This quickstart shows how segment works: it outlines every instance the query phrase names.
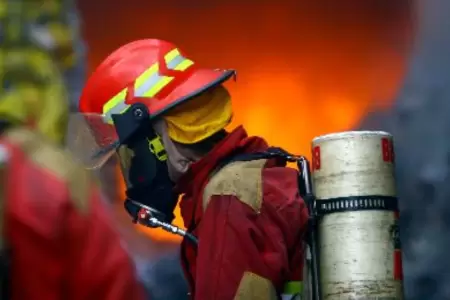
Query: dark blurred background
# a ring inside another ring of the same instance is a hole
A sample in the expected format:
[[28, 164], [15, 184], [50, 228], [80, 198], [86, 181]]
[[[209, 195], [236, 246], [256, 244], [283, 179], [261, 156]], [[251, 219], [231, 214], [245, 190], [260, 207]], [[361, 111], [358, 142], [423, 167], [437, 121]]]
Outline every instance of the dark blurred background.
[[[127, 1], [45, 0], [39, 9], [49, 11], [52, 3], [62, 3], [58, 13], [65, 26], [71, 28], [71, 60], [68, 64], [59, 63], [61, 51], [48, 52], [61, 72], [61, 78], [53, 80], [54, 85], [63, 83], [68, 96], [61, 96], [61, 103], [75, 112], [80, 91], [87, 76], [103, 58], [120, 45], [141, 38], [157, 38], [171, 40], [201, 64], [215, 68], [234, 68], [238, 70], [237, 82], [228, 83], [234, 100], [235, 118], [232, 127], [242, 122], [250, 133], [264, 136], [273, 144], [284, 147], [291, 151], [308, 155], [311, 138], [325, 133], [354, 129], [384, 129], [394, 134], [396, 143], [398, 189], [401, 208], [401, 231], [404, 255], [405, 288], [408, 300], [435, 300], [450, 299], [450, 258], [446, 255], [450, 245], [450, 187], [450, 141], [450, 87], [449, 83], [450, 54], [450, 2], [446, 0], [322, 0], [318, 1], [216, 0], [165, 1], [131, 0]], [[136, 260], [143, 279], [153, 294], [152, 299], [186, 299], [187, 289], [178, 262], [178, 238], [157, 230], [123, 230], [135, 251]], [[121, 186], [117, 190], [117, 174], [113, 167], [106, 173], [110, 182], [105, 191], [117, 207], [118, 219], [128, 221], [121, 211]], [[178, 213], [176, 224], [183, 226]], [[0, 17], [4, 14], [0, 2]]]

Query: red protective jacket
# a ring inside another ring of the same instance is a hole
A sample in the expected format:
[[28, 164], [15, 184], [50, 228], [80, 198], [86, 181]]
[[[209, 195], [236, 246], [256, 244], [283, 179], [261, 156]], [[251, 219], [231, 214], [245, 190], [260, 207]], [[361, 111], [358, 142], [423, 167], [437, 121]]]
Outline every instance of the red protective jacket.
[[198, 249], [187, 240], [183, 241], [181, 251], [185, 272], [190, 284], [192, 298], [197, 300], [266, 299], [278, 299], [286, 285], [297, 290], [301, 280], [304, 262], [304, 238], [308, 216], [305, 204], [299, 195], [296, 170], [282, 166], [271, 160], [258, 160], [247, 162], [233, 162], [218, 170], [220, 163], [233, 155], [266, 150], [268, 146], [264, 140], [258, 137], [248, 137], [244, 129], [240, 126], [205, 157], [192, 165], [189, 171], [181, 180], [177, 188], [184, 195], [181, 201], [181, 212], [185, 225], [199, 240]]
[[135, 276], [135, 270], [128, 255], [122, 246], [116, 231], [97, 190], [93, 185], [88, 173], [73, 163], [66, 154], [45, 143], [32, 132], [22, 129], [13, 129], [5, 133], [0, 140], [1, 176], [0, 203], [3, 207], [0, 222], [4, 226], [3, 245], [8, 250], [11, 267], [9, 274], [11, 299], [80, 300], [123, 300], [144, 299], [143, 290]]

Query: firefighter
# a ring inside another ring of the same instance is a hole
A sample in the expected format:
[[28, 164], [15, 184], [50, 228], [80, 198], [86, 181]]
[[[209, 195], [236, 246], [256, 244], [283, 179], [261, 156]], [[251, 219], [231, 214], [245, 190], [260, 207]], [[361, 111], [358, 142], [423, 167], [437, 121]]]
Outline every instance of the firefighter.
[[[0, 51], [0, 73], [2, 80], [0, 91], [0, 223], [3, 232], [0, 236], [1, 264], [1, 299], [144, 299], [142, 287], [135, 277], [133, 264], [128, 254], [122, 247], [122, 241], [96, 187], [92, 186], [89, 174], [81, 167], [76, 165], [69, 156], [49, 143], [62, 143], [66, 126], [68, 109], [67, 94], [60, 72], [73, 64], [69, 28], [62, 23], [59, 17], [61, 1], [0, 1], [0, 22], [2, 26], [2, 47]], [[24, 128], [35, 127], [35, 132]]]
[[[173, 210], [180, 194], [181, 215], [188, 232], [181, 245], [181, 256], [192, 299], [277, 299], [282, 295], [292, 300], [301, 293], [304, 237], [308, 217], [306, 207], [298, 192], [297, 172], [272, 159], [231, 162], [238, 155], [255, 153], [269, 148], [267, 143], [262, 137], [249, 137], [241, 125], [230, 132], [224, 130], [233, 117], [230, 95], [223, 83], [235, 75], [235, 70], [203, 69], [173, 44], [162, 40], [146, 39], [132, 42], [115, 51], [103, 61], [88, 80], [80, 101], [80, 110], [89, 120], [88, 125], [94, 132], [97, 147], [85, 146], [99, 151], [88, 157], [95, 157], [91, 167], [97, 166], [115, 149], [120, 160], [127, 187], [126, 208], [132, 215], [142, 211], [138, 207], [146, 207], [152, 214], [154, 224], [170, 223], [173, 219]], [[91, 120], [95, 113], [98, 117], [96, 121]]]
[[45, 142], [35, 133], [22, 127], [15, 127], [2, 132], [0, 143], [1, 176], [0, 203], [2, 207], [0, 220], [3, 230], [1, 239], [2, 259], [6, 261], [3, 267], [11, 266], [2, 273], [7, 283], [4, 299], [145, 299], [142, 289], [135, 276], [132, 263], [120, 240], [97, 189], [92, 185], [87, 171], [75, 164], [66, 154]]
[[[89, 173], [82, 167], [74, 163], [68, 155], [47, 141], [39, 134], [23, 127], [23, 122], [29, 118], [26, 114], [30, 110], [22, 110], [31, 99], [26, 99], [27, 93], [14, 99], [14, 105], [0, 103], [0, 223], [3, 233], [0, 237], [2, 293], [0, 299], [98, 299], [120, 300], [144, 299], [143, 291], [135, 276], [135, 270], [130, 258], [122, 246], [122, 242], [97, 189], [92, 183]], [[42, 110], [46, 111], [48, 102], [42, 101]]]

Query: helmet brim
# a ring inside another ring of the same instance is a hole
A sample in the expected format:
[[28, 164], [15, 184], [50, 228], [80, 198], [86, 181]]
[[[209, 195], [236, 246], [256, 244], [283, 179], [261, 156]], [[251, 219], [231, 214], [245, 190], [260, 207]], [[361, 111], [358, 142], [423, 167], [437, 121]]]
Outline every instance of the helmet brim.
[[163, 99], [160, 99], [159, 103], [163, 103], [166, 104], [158, 108], [159, 104], [148, 108], [152, 119], [159, 117], [171, 109], [177, 106], [222, 83], [235, 76], [236, 72], [235, 70], [223, 70], [201, 69], [197, 69], [188, 78]]

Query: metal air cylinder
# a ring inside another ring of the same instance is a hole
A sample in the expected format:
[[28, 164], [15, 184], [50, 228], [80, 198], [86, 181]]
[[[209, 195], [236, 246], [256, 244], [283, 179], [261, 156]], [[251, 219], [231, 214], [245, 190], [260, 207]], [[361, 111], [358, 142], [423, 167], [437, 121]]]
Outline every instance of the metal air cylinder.
[[398, 231], [398, 207], [395, 187], [393, 137], [385, 132], [363, 131], [351, 131], [317, 137], [312, 142], [312, 169], [313, 187], [317, 200], [316, 207], [319, 218], [318, 225], [319, 243], [320, 277], [322, 300], [403, 300], [401, 252]]

